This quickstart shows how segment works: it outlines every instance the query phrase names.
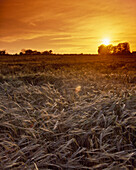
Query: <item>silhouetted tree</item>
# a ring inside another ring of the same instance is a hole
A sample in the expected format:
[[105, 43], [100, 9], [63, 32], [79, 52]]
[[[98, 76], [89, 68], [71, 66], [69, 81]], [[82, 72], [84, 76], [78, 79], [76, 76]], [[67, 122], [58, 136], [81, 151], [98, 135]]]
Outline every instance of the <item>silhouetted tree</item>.
[[5, 55], [6, 53], [6, 51], [5, 50], [1, 50], [0, 53], [0, 55]]
[[102, 44], [102, 46], [101, 44], [98, 48], [98, 53], [101, 54], [112, 54], [113, 50], [113, 46], [111, 44], [107, 46]]
[[32, 51], [32, 55], [40, 55], [41, 53], [41, 52], [34, 50], [36, 51]]
[[117, 46], [117, 53], [120, 54], [129, 54], [130, 52], [130, 48], [129, 43], [125, 42], [126, 43], [119, 43]]
[[102, 46], [101, 44], [98, 48], [98, 53], [101, 54], [106, 54], [107, 48], [106, 50], [106, 46], [102, 44]]
[[45, 51], [41, 53], [44, 55], [51, 55], [52, 54], [52, 50], [48, 50], [50, 51]]
[[32, 55], [33, 51], [30, 49], [26, 50], [25, 49], [25, 54], [28, 55]]
[[36, 50], [27, 49], [26, 51], [26, 49], [22, 49], [20, 53], [20, 55], [42, 55], [40, 54], [45, 55], [51, 55], [52, 54], [52, 50], [41, 52], [40, 52]]
[[107, 46], [107, 54], [112, 54], [113, 52], [113, 45], [111, 44]]
[[130, 54], [130, 48], [129, 43], [125, 42], [126, 43], [120, 43], [116, 46], [113, 46], [112, 44], [105, 46], [107, 45], [103, 45], [103, 44], [98, 47], [98, 53], [101, 54]]
[[26, 49], [22, 49], [20, 53], [20, 55], [40, 55], [41, 53], [41, 52], [34, 50], [34, 51], [30, 49], [24, 50]]
[[112, 48], [113, 53], [111, 54], [117, 54], [117, 46], [113, 46], [113, 50]]
[[51, 50], [49, 50], [49, 54], [52, 54], [53, 51]]
[[37, 55], [41, 55], [41, 52], [37, 51], [36, 54]]
[[132, 51], [132, 54], [135, 55], [136, 55], [136, 51]]
[[23, 55], [23, 52], [20, 52], [19, 55]]
[[48, 55], [50, 53], [47, 51], [42, 52], [43, 55]]

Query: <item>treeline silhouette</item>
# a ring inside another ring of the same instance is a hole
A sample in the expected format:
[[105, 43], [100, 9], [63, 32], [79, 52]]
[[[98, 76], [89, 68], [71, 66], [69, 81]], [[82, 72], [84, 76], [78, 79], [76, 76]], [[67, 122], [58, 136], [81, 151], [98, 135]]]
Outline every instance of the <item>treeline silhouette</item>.
[[[111, 45], [113, 44], [107, 45], [105, 45], [103, 44], [98, 47], [98, 54], [103, 55], [107, 54], [110, 55], [119, 54], [128, 55], [130, 54], [136, 55], [136, 51], [133, 51], [131, 54], [130, 49], [130, 46], [128, 42], [123, 42], [125, 43], [120, 43], [116, 46]], [[11, 54], [14, 55], [21, 55], [19, 56], [24, 55], [58, 55], [52, 52], [54, 51], [50, 50], [48, 52], [48, 50], [41, 52], [36, 50], [26, 49], [22, 49], [20, 53], [19, 54], [15, 53], [17, 54]], [[0, 50], [0, 55], [12, 55], [10, 54], [9, 54], [5, 51], [7, 50]], [[80, 54], [58, 54], [61, 55], [85, 55], [82, 53]], [[88, 55], [94, 55], [92, 54], [85, 54]]]
[[[13, 55], [51, 55], [53, 54], [53, 51], [52, 50], [46, 51], [48, 50], [41, 52], [36, 50], [26, 49], [22, 49], [20, 53], [18, 54], [17, 53]], [[7, 53], [6, 50], [0, 50], [0, 55], [11, 55]]]
[[128, 42], [123, 42], [125, 43], [120, 43], [116, 46], [111, 45], [113, 44], [107, 45], [105, 45], [103, 44], [98, 47], [98, 54], [130, 54], [131, 53], [130, 50], [130, 46]]
[[51, 55], [53, 51], [51, 50], [47, 51], [47, 50], [42, 52], [34, 50], [28, 49], [27, 50], [23, 49], [22, 51], [21, 49], [20, 55]]

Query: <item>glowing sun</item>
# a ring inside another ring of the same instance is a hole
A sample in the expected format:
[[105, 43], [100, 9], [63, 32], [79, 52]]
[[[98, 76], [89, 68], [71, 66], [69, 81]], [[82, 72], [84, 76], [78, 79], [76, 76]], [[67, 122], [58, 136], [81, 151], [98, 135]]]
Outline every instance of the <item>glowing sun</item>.
[[109, 45], [110, 44], [110, 40], [106, 38], [102, 40], [102, 43], [105, 45]]

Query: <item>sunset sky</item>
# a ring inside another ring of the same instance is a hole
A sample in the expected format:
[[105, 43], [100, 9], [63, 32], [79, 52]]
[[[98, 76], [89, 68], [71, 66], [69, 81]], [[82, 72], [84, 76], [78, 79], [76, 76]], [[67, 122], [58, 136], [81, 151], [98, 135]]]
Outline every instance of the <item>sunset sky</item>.
[[108, 38], [110, 39], [112, 44], [116, 45], [120, 42], [129, 42], [131, 47], [131, 51], [136, 49], [136, 0], [0, 0], [0, 50], [5, 49], [9, 53], [17, 53], [21, 51], [21, 49], [33, 49], [41, 51], [48, 50], [52, 49], [54, 53], [97, 53], [98, 46], [101, 44], [103, 39]]

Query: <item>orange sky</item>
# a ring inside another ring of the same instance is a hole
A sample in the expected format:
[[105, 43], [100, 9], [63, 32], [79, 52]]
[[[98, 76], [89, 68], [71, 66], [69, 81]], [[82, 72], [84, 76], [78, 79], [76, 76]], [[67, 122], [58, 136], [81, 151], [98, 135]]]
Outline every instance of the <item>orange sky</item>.
[[6, 49], [10, 53], [15, 53], [21, 51], [21, 49], [33, 49], [43, 51], [52, 49], [56, 53], [97, 53], [98, 46], [99, 46], [104, 38], [110, 38], [113, 45], [116, 45], [120, 42], [129, 42], [131, 46], [131, 51], [136, 49], [136, 0], [70, 0], [0, 0], [0, 49]]

